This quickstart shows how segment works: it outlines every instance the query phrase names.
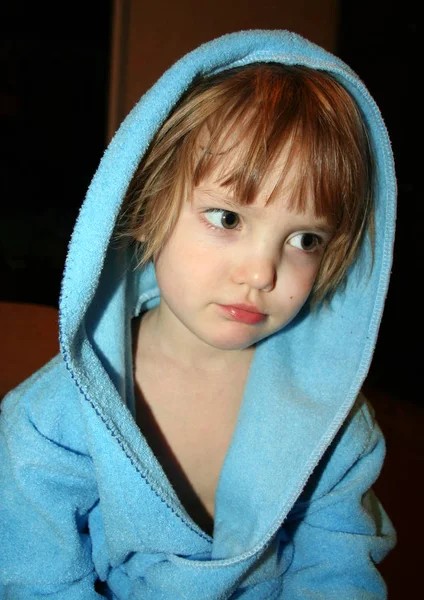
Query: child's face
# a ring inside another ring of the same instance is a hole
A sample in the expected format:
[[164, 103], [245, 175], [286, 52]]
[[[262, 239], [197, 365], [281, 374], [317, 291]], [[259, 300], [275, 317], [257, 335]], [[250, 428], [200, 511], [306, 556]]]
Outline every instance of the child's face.
[[290, 192], [290, 182], [271, 203], [265, 205], [278, 175], [277, 169], [269, 178], [254, 203], [247, 206], [236, 204], [227, 189], [219, 184], [213, 174], [194, 189], [192, 201], [184, 203], [173, 233], [155, 261], [157, 279], [161, 292], [161, 301], [158, 314], [171, 332], [185, 343], [189, 340], [223, 350], [241, 350], [249, 347], [280, 329], [293, 319], [308, 298], [318, 272], [325, 247], [331, 239], [332, 229], [326, 220], [315, 216], [311, 206], [303, 214], [288, 210], [286, 205]]

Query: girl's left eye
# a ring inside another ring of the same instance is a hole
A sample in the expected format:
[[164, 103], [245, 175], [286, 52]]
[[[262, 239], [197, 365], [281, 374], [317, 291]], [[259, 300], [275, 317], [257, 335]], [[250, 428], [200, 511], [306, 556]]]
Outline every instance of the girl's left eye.
[[305, 252], [313, 252], [317, 250], [323, 246], [323, 242], [321, 238], [317, 235], [312, 233], [301, 233], [292, 237], [288, 242], [291, 245]]
[[234, 212], [222, 209], [208, 209], [204, 214], [208, 222], [215, 227], [219, 228], [228, 229], [234, 229], [238, 226], [240, 222], [240, 218], [238, 214]]

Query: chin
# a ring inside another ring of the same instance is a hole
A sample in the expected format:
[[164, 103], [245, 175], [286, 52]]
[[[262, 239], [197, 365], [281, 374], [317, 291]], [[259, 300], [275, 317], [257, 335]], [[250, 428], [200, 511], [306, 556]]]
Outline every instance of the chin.
[[209, 339], [205, 339], [209, 345], [219, 350], [226, 351], [237, 351], [244, 350], [253, 346], [265, 336], [251, 336], [236, 334], [233, 333], [232, 335], [210, 336]]

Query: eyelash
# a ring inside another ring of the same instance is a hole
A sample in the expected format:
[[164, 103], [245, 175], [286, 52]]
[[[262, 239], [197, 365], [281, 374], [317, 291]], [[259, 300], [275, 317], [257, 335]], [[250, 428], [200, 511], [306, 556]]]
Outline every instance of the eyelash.
[[[211, 229], [220, 233], [226, 233], [240, 229], [241, 224], [241, 220], [239, 215], [233, 211], [227, 210], [228, 209], [211, 208], [204, 211], [202, 215], [203, 220], [206, 226]], [[240, 222], [234, 227], [227, 228], [214, 225], [209, 220], [206, 215], [217, 214], [220, 213], [224, 213], [236, 215]], [[320, 250], [325, 245], [325, 241], [317, 234], [308, 231], [304, 232], [300, 232], [289, 238], [288, 243], [300, 236], [304, 236], [309, 235], [313, 237], [316, 243], [313, 248], [309, 250], [290, 244], [289, 245], [306, 253], [311, 254]]]
[[[215, 231], [224, 233], [225, 232], [230, 232], [235, 230], [239, 230], [241, 225], [241, 220], [239, 215], [233, 211], [228, 210], [226, 209], [212, 208], [204, 211], [202, 215], [204, 221], [207, 227]], [[206, 215], [218, 214], [219, 213], [226, 213], [231, 215], [235, 215], [240, 220], [235, 227], [231, 227], [227, 228], [215, 225], [210, 221]]]
[[309, 232], [300, 232], [302, 233], [298, 233], [289, 239], [288, 242], [290, 242], [294, 239], [300, 236], [304, 236], [308, 235], [313, 237], [315, 241], [315, 244], [313, 248], [309, 250], [290, 244], [292, 246], [304, 252], [311, 254], [318, 251], [319, 250], [324, 246], [324, 241], [319, 235]]

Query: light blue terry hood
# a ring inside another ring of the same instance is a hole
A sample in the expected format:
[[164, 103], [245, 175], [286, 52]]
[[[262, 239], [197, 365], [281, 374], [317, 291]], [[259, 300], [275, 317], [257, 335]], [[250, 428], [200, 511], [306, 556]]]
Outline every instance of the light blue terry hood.
[[[390, 142], [378, 108], [361, 81], [342, 61], [297, 35], [282, 31], [247, 31], [221, 37], [194, 50], [169, 69], [132, 110], [116, 134], [103, 157], [80, 212], [69, 248], [60, 302], [60, 337], [62, 356], [83, 401], [84, 426], [97, 477], [104, 530], [97, 535], [108, 543], [109, 564], [126, 561], [126, 577], [117, 569], [115, 585], [138, 570], [148, 569], [143, 561], [162, 565], [150, 571], [157, 581], [142, 589], [142, 598], [162, 598], [157, 590], [173, 579], [173, 568], [178, 569], [178, 588], [193, 590], [186, 598], [227, 598], [238, 585], [232, 569], [245, 561], [245, 576], [256, 553], [264, 550], [301, 493], [318, 462], [339, 431], [356, 400], [370, 364], [388, 287], [394, 234], [396, 187]], [[206, 75], [255, 62], [275, 62], [304, 65], [332, 73], [356, 99], [369, 129], [377, 167], [375, 256], [370, 276], [371, 252], [366, 245], [350, 273], [346, 290], [335, 295], [330, 308], [296, 319], [290, 326], [258, 345], [248, 380], [236, 430], [222, 470], [216, 497], [214, 539], [203, 533], [187, 515], [132, 418], [133, 404], [130, 338], [130, 318], [158, 303], [158, 291], [152, 266], [143, 273], [133, 270], [126, 251], [111, 243], [118, 214], [130, 179], [158, 128], [198, 74]], [[114, 513], [116, 507], [121, 505], [154, 525], [139, 532], [137, 525]], [[162, 553], [126, 555], [130, 543], [149, 545], [149, 537], [162, 547]], [[142, 484], [145, 488], [142, 508], [135, 489]], [[252, 598], [271, 598], [257, 589]], [[97, 570], [110, 568], [98, 557]], [[167, 590], [163, 598], [181, 597]], [[101, 557], [101, 551], [94, 549], [94, 556]], [[161, 561], [167, 552], [173, 558]], [[126, 533], [117, 537], [116, 530]]]

